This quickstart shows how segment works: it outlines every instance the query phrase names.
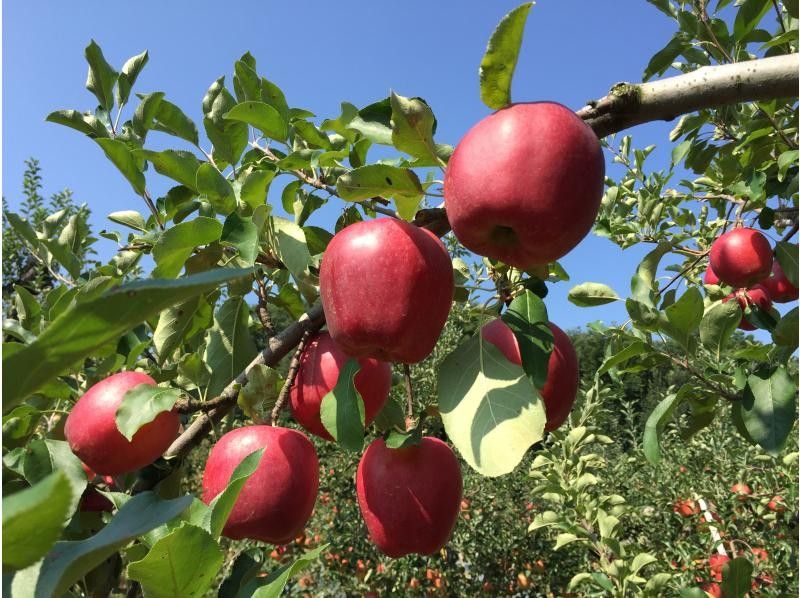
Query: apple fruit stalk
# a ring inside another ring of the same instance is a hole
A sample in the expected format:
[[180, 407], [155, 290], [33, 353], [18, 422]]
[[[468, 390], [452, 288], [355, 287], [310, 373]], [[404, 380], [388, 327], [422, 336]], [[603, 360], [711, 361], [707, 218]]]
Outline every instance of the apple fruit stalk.
[[445, 208], [454, 233], [463, 246], [479, 254], [525, 270], [557, 260], [575, 247], [590, 231], [598, 212], [603, 193], [605, 166], [601, 145], [593, 130], [568, 108], [553, 101], [515, 104], [495, 112], [472, 127], [458, 144], [448, 164], [444, 181]]

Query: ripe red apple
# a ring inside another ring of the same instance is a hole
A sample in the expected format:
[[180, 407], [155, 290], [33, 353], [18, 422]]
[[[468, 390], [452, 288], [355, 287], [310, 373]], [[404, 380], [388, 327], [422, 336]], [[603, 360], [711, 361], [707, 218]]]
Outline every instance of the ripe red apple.
[[89, 468], [102, 475], [117, 475], [137, 470], [155, 461], [177, 437], [180, 423], [179, 415], [175, 412], [162, 412], [152, 421], [142, 426], [129, 442], [119, 431], [116, 424], [116, 412], [126, 392], [141, 384], [156, 385], [155, 381], [148, 375], [138, 372], [121, 372], [108, 377], [89, 388], [76, 402], [67, 418], [64, 429], [65, 437], [71, 449]]
[[685, 518], [698, 514], [700, 510], [697, 504], [694, 500], [687, 499], [685, 500], [678, 500], [673, 506], [673, 511], [678, 514]]
[[786, 503], [782, 497], [777, 495], [772, 497], [768, 503], [767, 506], [768, 509], [774, 512], [785, 512], [787, 509]]
[[720, 279], [713, 270], [710, 264], [709, 264], [706, 269], [703, 279], [704, 284], [709, 285], [720, 285]]
[[[576, 397], [579, 384], [579, 367], [576, 353], [568, 336], [557, 326], [551, 322], [549, 326], [554, 336], [554, 347], [549, 359], [546, 383], [540, 391], [545, 407], [547, 420], [545, 430], [552, 431], [558, 428], [566, 421]], [[516, 338], [511, 330], [502, 320], [498, 318], [484, 325], [481, 330], [482, 337], [497, 347], [510, 362], [521, 365], [521, 356]]]
[[757, 283], [770, 275], [773, 261], [773, 251], [767, 238], [757, 230], [750, 228], [736, 228], [723, 234], [713, 242], [710, 253], [710, 266], [721, 281], [736, 288], [748, 287]]
[[713, 598], [723, 598], [723, 595], [721, 587], [718, 583], [711, 582], [707, 582], [700, 587], [705, 593]]
[[451, 308], [454, 288], [451, 260], [442, 242], [431, 232], [395, 218], [381, 218], [350, 225], [335, 235], [324, 253], [320, 273], [320, 294], [330, 335], [346, 354], [356, 357], [371, 357], [385, 361], [416, 363], [429, 355], [435, 346]]
[[757, 285], [748, 289], [739, 289], [725, 297], [722, 301], [727, 302], [735, 298], [743, 312], [739, 327], [741, 330], [755, 330], [756, 328], [745, 318], [744, 311], [749, 304], [754, 304], [764, 311], [768, 311], [772, 307], [772, 302], [769, 294], [765, 288], [761, 285]]
[[723, 566], [730, 561], [730, 557], [719, 553], [714, 553], [709, 558], [709, 566], [712, 577], [717, 581], [721, 581], [722, 577]]
[[788, 279], [782, 269], [778, 260], [774, 260], [772, 266], [771, 275], [764, 279], [760, 283], [767, 291], [774, 302], [781, 303], [787, 303], [798, 300], [799, 293], [798, 288], [793, 285]]
[[589, 232], [597, 215], [603, 193], [605, 165], [600, 143], [591, 128], [565, 106], [551, 102], [513, 104], [485, 118], [472, 127], [457, 146], [448, 164], [444, 181], [445, 205], [449, 221], [458, 240], [471, 251], [522, 269], [527, 269], [557, 260], [575, 247]]
[[203, 501], [208, 504], [225, 489], [235, 468], [251, 453], [263, 448], [264, 452], [256, 470], [244, 485], [224, 528], [223, 535], [233, 539], [247, 538], [277, 544], [286, 544], [302, 531], [312, 512], [316, 499], [319, 482], [319, 466], [315, 449], [309, 439], [297, 430], [266, 425], [253, 425], [235, 429], [222, 436], [210, 450], [203, 476]]
[[358, 466], [356, 484], [358, 503], [371, 539], [383, 553], [394, 558], [413, 553], [424, 555], [434, 554], [447, 543], [456, 523], [462, 494], [462, 479], [458, 460], [448, 445], [435, 437], [423, 437], [419, 444], [397, 449], [389, 449], [382, 438], [374, 440], [365, 451]]
[[[323, 397], [334, 388], [338, 380], [340, 370], [348, 360], [348, 356], [341, 350], [331, 338], [328, 332], [321, 332], [308, 343], [302, 355], [296, 379], [290, 390], [291, 407], [295, 418], [306, 431], [328, 440], [334, 440], [322, 424], [320, 417], [320, 407]], [[361, 395], [365, 405], [365, 424], [369, 426], [386, 402], [392, 384], [391, 367], [388, 363], [369, 358], [362, 358], [358, 360], [360, 368], [355, 377], [355, 387]]]

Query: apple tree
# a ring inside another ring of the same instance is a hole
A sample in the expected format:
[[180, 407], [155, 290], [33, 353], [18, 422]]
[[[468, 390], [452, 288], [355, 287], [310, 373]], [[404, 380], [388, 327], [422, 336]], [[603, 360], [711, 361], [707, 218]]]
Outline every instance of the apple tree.
[[[592, 584], [613, 595], [658, 594], [671, 580], [619, 534], [625, 498], [596, 489], [603, 464], [590, 447], [615, 441], [593, 426], [592, 413], [614, 390], [608, 383], [666, 363], [687, 375], [650, 413], [642, 445], [652, 463], [665, 459], [659, 437], [679, 412], [687, 438], [720, 417], [731, 418], [744, 441], [779, 456], [796, 421], [797, 384], [788, 366], [797, 347], [798, 307], [779, 313], [772, 304], [797, 301], [797, 5], [791, 1], [687, 2], [651, 1], [676, 27], [675, 37], [647, 63], [643, 83], [620, 83], [576, 112], [554, 102], [511, 101], [511, 82], [531, 4], [520, 6], [500, 20], [480, 65], [480, 98], [493, 111], [453, 147], [436, 136], [437, 119], [423, 98], [394, 94], [364, 107], [342, 102], [340, 114], [323, 119], [288, 101], [278, 84], [260, 75], [255, 57], [247, 52], [206, 90], [198, 123], [161, 92], [133, 93], [149, 54], [134, 55], [117, 71], [93, 40], [85, 49], [93, 110], [56, 109], [46, 119], [88, 136], [126, 179], [142, 207], [109, 214], [114, 229], [99, 234], [119, 247], [108, 263], [93, 262], [86, 211], [62, 209], [45, 217], [4, 213], [41, 284], [16, 284], [3, 330], [4, 588], [14, 596], [79, 595], [123, 589], [130, 596], [201, 596], [218, 585], [220, 596], [274, 595], [324, 550], [324, 545], [277, 569], [247, 554], [227, 564], [220, 537], [281, 545], [303, 530], [317, 499], [320, 462], [309, 434], [359, 456], [355, 495], [370, 539], [388, 557], [439, 552], [457, 524], [462, 494], [462, 466], [492, 478], [512, 472], [532, 448], [534, 493], [555, 506], [532, 521], [530, 530], [558, 529], [555, 548], [578, 542], [597, 555], [599, 571], [577, 573], [570, 585]], [[591, 387], [579, 389], [577, 356], [570, 338], [547, 316], [547, 286], [570, 280], [560, 261], [590, 230], [624, 249], [652, 244], [624, 296], [601, 281], [576, 281], [568, 299], [581, 308], [623, 301], [629, 320], [606, 330], [606, 356]], [[481, 327], [446, 356], [438, 369], [435, 404], [416, 410], [413, 368], [434, 351], [454, 301], [480, 319]], [[673, 120], [671, 163], [652, 165], [653, 146], [638, 149], [624, 131], [648, 121]], [[197, 494], [186, 493], [183, 465], [188, 455], [208, 438], [214, 439]], [[736, 558], [723, 568], [722, 588], [739, 596], [748, 566]], [[338, 205], [339, 217], [328, 229], [308, 222], [324, 204]], [[771, 341], [730, 345], [735, 329], [762, 329]], [[386, 399], [395, 381], [405, 387], [406, 405]], [[156, 198], [147, 182], [159, 176], [170, 189]], [[166, 135], [174, 147], [152, 150], [155, 133]], [[445, 438], [431, 436], [430, 417], [442, 420]]]

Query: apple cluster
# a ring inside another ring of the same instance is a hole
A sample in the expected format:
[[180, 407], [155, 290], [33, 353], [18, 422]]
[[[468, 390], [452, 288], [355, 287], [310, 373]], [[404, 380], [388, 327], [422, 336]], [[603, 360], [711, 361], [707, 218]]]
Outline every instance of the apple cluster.
[[710, 262], [704, 275], [704, 283], [708, 285], [725, 285], [734, 287], [734, 291], [724, 298], [723, 303], [736, 299], [742, 311], [742, 317], [738, 328], [745, 330], [755, 330], [755, 326], [748, 321], [745, 315], [746, 307], [754, 305], [766, 312], [770, 310], [773, 302], [786, 303], [798, 300], [798, 289], [788, 280], [779, 263], [773, 256], [773, 249], [765, 236], [753, 228], [739, 227], [723, 234], [713, 242], [710, 252]]
[[[289, 397], [294, 419], [309, 433], [329, 441], [333, 439], [320, 418], [321, 401], [336, 385], [341, 371], [350, 357], [358, 360], [359, 369], [353, 382], [364, 403], [365, 424], [369, 425], [386, 403], [391, 385], [391, 363], [417, 364], [432, 353], [451, 310], [454, 288], [452, 261], [440, 239], [429, 231], [399, 219], [381, 218], [349, 225], [334, 236], [324, 252], [320, 272], [320, 295], [328, 327], [306, 343]], [[454, 234], [464, 246], [479, 254], [523, 270], [538, 270], [569, 252], [588, 233], [596, 216], [603, 190], [604, 163], [598, 138], [581, 119], [561, 104], [541, 102], [512, 105], [487, 117], [470, 130], [453, 153], [444, 181], [445, 205]], [[459, 462], [450, 446], [435, 437], [423, 437], [417, 442], [391, 449], [382, 438], [374, 440], [363, 453], [356, 475], [356, 497], [372, 541], [388, 556], [435, 553], [448, 541], [456, 523], [462, 497], [462, 478]], [[248, 454], [264, 449], [258, 467], [243, 486], [222, 533], [233, 539], [248, 538], [276, 544], [285, 543], [302, 531], [314, 508], [319, 482], [319, 466], [314, 446], [304, 433], [290, 428], [251, 424], [226, 433], [212, 446], [203, 473], [203, 501], [209, 503], [225, 489], [235, 468]], [[173, 411], [161, 413], [128, 440], [117, 430], [115, 414], [126, 392], [139, 384], [156, 384], [148, 375], [122, 371], [91, 387], [78, 401], [67, 419], [65, 434], [74, 453], [98, 475], [115, 475], [136, 470], [154, 461], [176, 439], [180, 416]], [[554, 430], [566, 420], [578, 390], [578, 361], [568, 335], [551, 323], [554, 342], [545, 385], [540, 390], [546, 408], [546, 430]], [[509, 361], [521, 366], [521, 354], [514, 332], [499, 318], [482, 326], [481, 337], [496, 346]]]

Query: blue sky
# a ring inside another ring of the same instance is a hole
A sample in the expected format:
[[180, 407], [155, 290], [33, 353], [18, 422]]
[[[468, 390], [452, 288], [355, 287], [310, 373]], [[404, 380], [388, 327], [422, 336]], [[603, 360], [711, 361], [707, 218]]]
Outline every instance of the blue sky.
[[[241, 2], [226, 4], [202, 1], [66, 2], [28, 0], [3, 4], [3, 193], [13, 208], [19, 204], [24, 159], [33, 156], [41, 161], [47, 195], [68, 186], [79, 201], [90, 205], [96, 230], [118, 227], [104, 218], [108, 213], [123, 209], [147, 210], [95, 144], [75, 131], [43, 121], [48, 112], [61, 108], [93, 109], [95, 99], [84, 88], [87, 67], [82, 53], [90, 39], [95, 39], [116, 69], [129, 57], [147, 48], [151, 59], [134, 88], [140, 92], [162, 91], [197, 123], [201, 123], [201, 99], [209, 85], [223, 73], [229, 81], [234, 61], [248, 50], [258, 59], [258, 71], [282, 87], [291, 106], [307, 108], [322, 118], [338, 115], [341, 100], [361, 106], [386, 97], [391, 88], [403, 95], [425, 97], [438, 117], [437, 141], [453, 144], [489, 110], [480, 102], [477, 69], [490, 34], [501, 17], [520, 3], [516, 1], [407, 2]], [[589, 99], [600, 97], [617, 81], [638, 81], [649, 58], [668, 42], [675, 24], [643, 0], [588, 2], [584, 0], [540, 0], [530, 13], [513, 87], [515, 101], [555, 100], [577, 109]], [[590, 235], [562, 261], [573, 280], [553, 286], [547, 300], [550, 318], [564, 329], [599, 319], [620, 322], [627, 319], [622, 303], [587, 310], [575, 307], [565, 299], [571, 285], [586, 281], [605, 281], [626, 297], [632, 273], [649, 247], [637, 247], [622, 253], [614, 244]], [[668, 123], [652, 123], [632, 130], [635, 147], [659, 144], [653, 162], [665, 164], [669, 158]], [[336, 198], [312, 223], [329, 227], [339, 208]], [[147, 183], [156, 196], [168, 186], [150, 174]], [[111, 241], [101, 240], [101, 255], [107, 256], [116, 249]], [[153, 146], [173, 142], [161, 134], [152, 133]], [[608, 172], [616, 174], [607, 155]]]

